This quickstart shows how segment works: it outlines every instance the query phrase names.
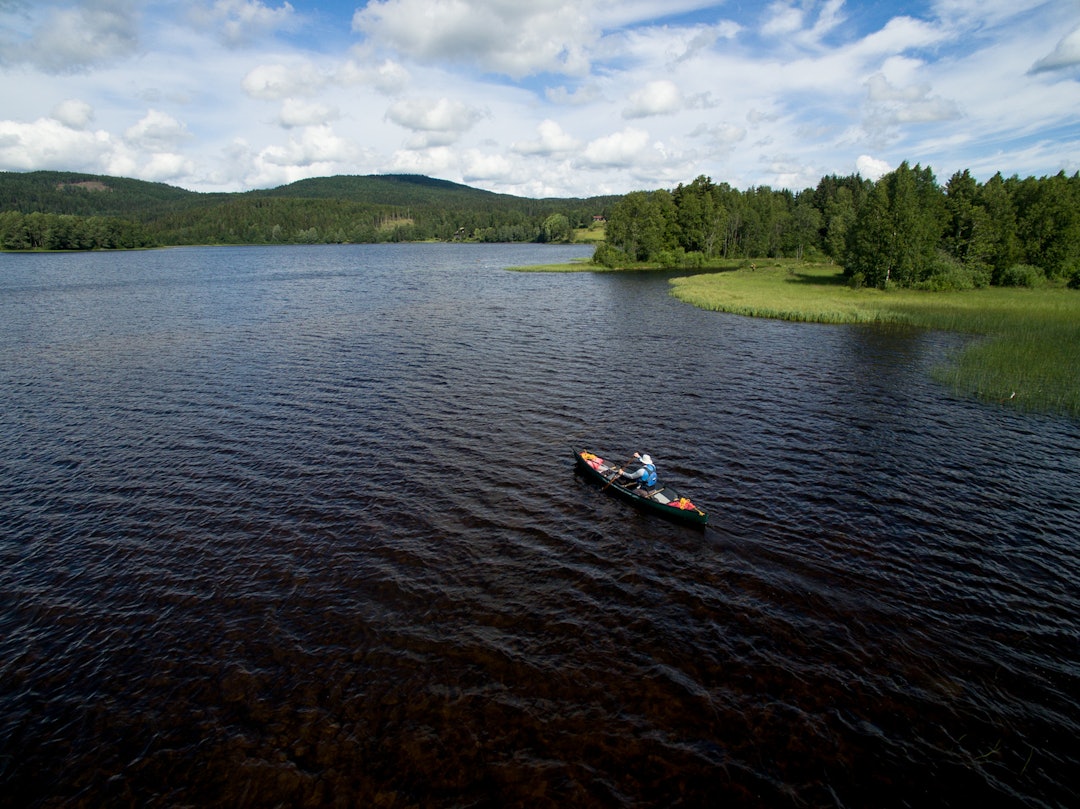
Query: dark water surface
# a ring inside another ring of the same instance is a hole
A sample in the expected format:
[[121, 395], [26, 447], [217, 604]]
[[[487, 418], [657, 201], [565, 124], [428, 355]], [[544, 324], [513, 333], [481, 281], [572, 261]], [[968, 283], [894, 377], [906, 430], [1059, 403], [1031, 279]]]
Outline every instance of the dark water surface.
[[[381, 807], [1078, 806], [1080, 791], [1080, 426], [954, 398], [928, 376], [962, 341], [952, 335], [760, 321], [699, 311], [669, 298], [664, 275], [508, 274], [506, 265], [565, 260], [583, 248], [414, 245], [199, 249], [88, 255], [0, 255], [0, 806], [377, 806]], [[649, 450], [666, 478], [712, 513], [705, 534], [638, 513], [575, 475], [569, 447], [578, 441], [614, 457]]]

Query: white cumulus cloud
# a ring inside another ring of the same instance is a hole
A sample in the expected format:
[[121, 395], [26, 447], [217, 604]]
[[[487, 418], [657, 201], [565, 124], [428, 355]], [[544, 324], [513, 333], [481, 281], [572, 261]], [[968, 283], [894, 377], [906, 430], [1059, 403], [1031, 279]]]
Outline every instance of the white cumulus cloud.
[[64, 125], [76, 130], [85, 128], [94, 120], [94, 114], [93, 107], [85, 101], [74, 99], [68, 99], [61, 102], [52, 110], [51, 117]]
[[628, 107], [623, 110], [623, 117], [629, 119], [668, 114], [675, 112], [682, 108], [683, 102], [682, 94], [674, 82], [665, 79], [650, 81], [641, 89], [631, 94]]
[[151, 181], [161, 182], [172, 181], [190, 174], [195, 170], [195, 164], [191, 159], [175, 153], [162, 152], [153, 154], [148, 162], [138, 172], [141, 178]]
[[328, 123], [338, 117], [338, 110], [319, 103], [314, 103], [296, 99], [285, 99], [282, 105], [279, 120], [282, 126], [288, 128], [315, 126]]
[[587, 47], [599, 34], [583, 10], [588, 4], [551, 0], [532, 0], [526, 3], [510, 2], [506, 0], [371, 0], [353, 16], [353, 30], [384, 46], [425, 62], [441, 60], [470, 64], [517, 78], [545, 71], [558, 73], [583, 74], [588, 70]]
[[630, 127], [619, 132], [595, 139], [585, 147], [581, 161], [585, 165], [593, 167], [627, 167], [635, 165], [649, 145], [649, 135], [646, 131]]
[[933, 95], [929, 84], [916, 84], [904, 86], [893, 85], [882, 73], [876, 73], [867, 80], [867, 96], [871, 105], [867, 115], [867, 127], [873, 131], [899, 124], [924, 123], [953, 120], [960, 118], [960, 111], [956, 103], [948, 99]]
[[886, 174], [893, 170], [887, 161], [875, 158], [871, 156], [863, 154], [858, 157], [856, 161], [856, 171], [863, 177], [875, 181]]
[[125, 137], [127, 141], [140, 147], [155, 150], [170, 147], [189, 138], [190, 134], [183, 123], [169, 115], [151, 108], [144, 117], [125, 131]]
[[469, 150], [464, 156], [462, 168], [462, 177], [467, 182], [477, 182], [508, 181], [513, 175], [513, 167], [511, 161], [501, 154], [486, 154], [478, 150]]
[[386, 114], [386, 119], [419, 135], [412, 143], [412, 148], [425, 148], [435, 146], [445, 146], [454, 142], [484, 116], [482, 112], [473, 108], [462, 102], [443, 98], [435, 100], [418, 98], [400, 100], [391, 105]]
[[72, 128], [53, 118], [42, 118], [30, 123], [10, 121], [0, 121], [0, 165], [10, 169], [25, 170], [42, 169], [96, 171], [109, 160], [116, 147], [114, 142], [107, 132]]
[[513, 150], [521, 154], [550, 156], [570, 153], [580, 149], [581, 145], [580, 141], [564, 132], [562, 128], [555, 120], [546, 119], [537, 126], [539, 138], [535, 140], [515, 142], [512, 146]]
[[351, 159], [355, 152], [354, 147], [346, 140], [337, 135], [329, 125], [306, 127], [296, 135], [292, 136], [285, 145], [268, 147], [260, 153], [259, 159], [263, 162], [280, 166], [297, 166], [330, 165]]

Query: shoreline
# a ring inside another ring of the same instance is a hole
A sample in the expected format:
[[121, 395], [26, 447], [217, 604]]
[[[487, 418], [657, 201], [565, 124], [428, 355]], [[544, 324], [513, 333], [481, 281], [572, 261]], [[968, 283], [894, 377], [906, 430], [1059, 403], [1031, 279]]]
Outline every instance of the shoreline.
[[[1080, 292], [1053, 286], [1036, 288], [998, 287], [949, 292], [899, 289], [850, 288], [836, 265], [813, 264], [792, 259], [768, 259], [751, 261], [739, 260], [693, 270], [693, 274], [671, 278], [671, 294], [683, 302], [705, 310], [745, 316], [834, 325], [897, 325], [972, 335], [972, 340], [946, 365], [933, 369], [932, 377], [959, 395], [1026, 413], [1063, 417], [1080, 421], [1080, 357], [1074, 350], [1080, 343]], [[653, 266], [611, 270], [582, 261], [569, 264], [508, 268], [521, 272], [593, 272], [680, 271]]]

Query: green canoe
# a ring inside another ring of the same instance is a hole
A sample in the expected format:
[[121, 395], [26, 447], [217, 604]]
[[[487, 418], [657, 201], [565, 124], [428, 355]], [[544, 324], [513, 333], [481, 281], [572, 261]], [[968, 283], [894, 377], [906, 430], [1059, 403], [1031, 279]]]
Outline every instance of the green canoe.
[[707, 526], [708, 518], [706, 513], [666, 484], [661, 484], [651, 492], [636, 489], [634, 483], [618, 476], [621, 466], [587, 450], [574, 448], [577, 466], [586, 478], [603, 485], [603, 490], [630, 502], [649, 512], [654, 513], [676, 522], [702, 527]]

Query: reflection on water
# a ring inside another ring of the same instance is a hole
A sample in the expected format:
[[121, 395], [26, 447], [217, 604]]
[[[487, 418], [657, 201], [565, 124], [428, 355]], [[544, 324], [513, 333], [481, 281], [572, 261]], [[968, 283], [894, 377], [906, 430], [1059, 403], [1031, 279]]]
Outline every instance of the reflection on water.
[[[927, 374], [962, 343], [958, 336], [759, 321], [698, 311], [669, 298], [663, 274], [517, 275], [502, 268], [584, 254], [578, 247], [409, 245], [165, 250], [134, 254], [0, 256], [0, 805], [714, 806], [719, 805], [1074, 805], [1075, 738], [1080, 730], [1078, 427], [1073, 423], [1020, 416], [949, 396]], [[664, 475], [711, 512], [705, 535], [638, 513], [573, 474], [573, 442], [616, 456], [648, 450]]]

